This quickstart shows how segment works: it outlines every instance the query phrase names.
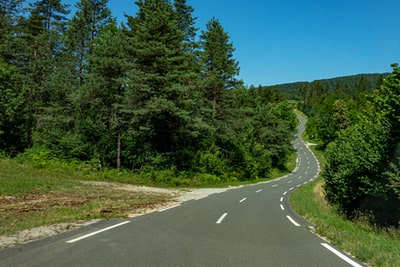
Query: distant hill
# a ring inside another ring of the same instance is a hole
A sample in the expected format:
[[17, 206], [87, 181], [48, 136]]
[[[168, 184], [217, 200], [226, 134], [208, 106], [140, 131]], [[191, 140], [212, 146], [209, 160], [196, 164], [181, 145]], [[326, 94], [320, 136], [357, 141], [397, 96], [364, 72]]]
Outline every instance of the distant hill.
[[335, 90], [335, 88], [340, 88], [342, 89], [347, 88], [351, 90], [362, 83], [367, 89], [371, 90], [375, 89], [382, 79], [390, 73], [375, 73], [373, 74], [362, 74], [347, 76], [326, 79], [316, 80], [312, 82], [298, 82], [281, 84], [270, 86], [264, 86], [271, 90], [280, 92], [284, 94], [288, 99], [298, 99], [299, 93], [299, 89], [306, 86], [310, 85], [312, 83], [319, 83], [326, 87], [331, 91]]

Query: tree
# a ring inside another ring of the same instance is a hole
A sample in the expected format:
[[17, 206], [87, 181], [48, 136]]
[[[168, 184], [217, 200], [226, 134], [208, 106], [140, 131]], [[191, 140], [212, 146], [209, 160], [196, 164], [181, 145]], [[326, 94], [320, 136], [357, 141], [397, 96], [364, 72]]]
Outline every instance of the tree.
[[18, 43], [17, 32], [18, 32], [17, 27], [22, 15], [21, 14], [22, 4], [23, 0], [1, 0], [0, 3], [0, 56], [6, 63], [11, 63], [16, 56], [14, 50]]
[[203, 31], [200, 37], [200, 41], [202, 50], [201, 58], [202, 66], [202, 73], [205, 83], [204, 85], [207, 97], [211, 100], [214, 114], [214, 119], [217, 113], [217, 106], [224, 94], [224, 91], [232, 89], [237, 85], [237, 81], [235, 77], [239, 74], [238, 62], [233, 57], [233, 53], [235, 50], [232, 43], [229, 40], [229, 36], [225, 31], [220, 23], [217, 19], [213, 18], [206, 24], [206, 31]]
[[187, 5], [186, 0], [174, 0], [174, 8], [176, 13], [177, 19], [177, 27], [183, 34], [183, 38], [184, 46], [188, 46], [188, 49], [194, 49], [196, 45], [195, 39], [197, 30], [199, 30], [195, 27], [196, 19], [198, 18], [193, 17], [194, 8], [189, 5]]
[[130, 38], [130, 44], [128, 48], [129, 57], [132, 58], [132, 66], [128, 74], [127, 87], [125, 93], [125, 112], [131, 117], [130, 126], [131, 134], [140, 146], [134, 150], [138, 153], [132, 156], [131, 162], [138, 167], [151, 161], [155, 156], [164, 158], [166, 165], [176, 164], [181, 168], [188, 168], [194, 153], [195, 148], [199, 143], [200, 132], [207, 128], [196, 110], [198, 106], [196, 102], [197, 94], [196, 88], [197, 74], [190, 67], [193, 61], [193, 56], [184, 44], [185, 34], [180, 26], [177, 14], [170, 2], [162, 0], [148, 0], [146, 1], [136, 1], [139, 8], [136, 18], [128, 16], [128, 28], [126, 33]]
[[381, 87], [377, 90], [373, 100], [381, 116], [383, 116], [389, 120], [391, 127], [391, 140], [393, 145], [400, 141], [400, 83], [400, 67], [396, 64], [392, 64], [393, 72], [385, 78]]
[[88, 70], [88, 59], [93, 49], [93, 44], [95, 39], [101, 30], [112, 22], [111, 11], [107, 6], [108, 0], [82, 0], [76, 4], [77, 10], [75, 14], [68, 23], [68, 29], [66, 33], [66, 42], [69, 52], [72, 53], [76, 63], [76, 69], [81, 86], [84, 82], [84, 75]]
[[344, 100], [335, 100], [334, 104], [333, 105], [333, 112], [332, 119], [333, 127], [335, 131], [335, 136], [338, 136], [340, 131], [344, 130], [350, 126], [351, 124], [350, 115], [345, 102]]
[[125, 47], [127, 46], [127, 39], [122, 30], [117, 28], [115, 21], [102, 29], [97, 35], [93, 43], [92, 53], [88, 59], [89, 65], [86, 83], [77, 94], [75, 101], [78, 112], [77, 111], [78, 130], [85, 142], [89, 144], [92, 149], [92, 158], [98, 158], [103, 165], [116, 167], [117, 169], [121, 169], [121, 141], [123, 121], [121, 113], [121, 108], [126, 80], [125, 73], [128, 67]]
[[23, 88], [18, 84], [18, 74], [16, 68], [6, 63], [0, 58], [0, 151], [4, 151], [11, 156], [15, 156], [16, 154], [21, 152], [30, 145], [30, 140], [29, 129], [27, 129], [26, 114]]
[[339, 136], [339, 138], [329, 145], [326, 153], [327, 163], [322, 174], [326, 181], [325, 189], [328, 200], [338, 206], [340, 211], [350, 217], [354, 216], [356, 211], [361, 207], [366, 198], [382, 190], [385, 185], [385, 181], [381, 177], [382, 170], [387, 157], [386, 153], [388, 142], [388, 136], [387, 125], [384, 119], [377, 117], [373, 118], [364, 116], [358, 124], [353, 125], [342, 132]]

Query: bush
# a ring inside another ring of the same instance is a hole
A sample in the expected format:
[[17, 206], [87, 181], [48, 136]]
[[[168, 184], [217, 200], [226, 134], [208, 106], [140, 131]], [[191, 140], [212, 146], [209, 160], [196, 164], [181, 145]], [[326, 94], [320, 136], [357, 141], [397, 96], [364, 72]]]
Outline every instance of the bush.
[[368, 197], [380, 193], [385, 186], [385, 182], [381, 175], [386, 159], [385, 154], [388, 135], [387, 126], [383, 120], [371, 120], [365, 117], [362, 122], [353, 126], [342, 132], [337, 140], [328, 146], [326, 155], [327, 161], [326, 168], [322, 174], [326, 182], [325, 188], [329, 201], [334, 204], [338, 205], [339, 209], [348, 216], [353, 216], [354, 212], [361, 207], [362, 201]]

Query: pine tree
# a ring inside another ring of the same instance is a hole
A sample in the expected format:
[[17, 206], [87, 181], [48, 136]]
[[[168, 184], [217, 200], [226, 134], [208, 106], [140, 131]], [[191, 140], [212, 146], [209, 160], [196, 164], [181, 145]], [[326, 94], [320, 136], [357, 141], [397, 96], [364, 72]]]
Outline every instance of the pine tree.
[[0, 0], [0, 57], [8, 63], [12, 63], [16, 56], [14, 51], [18, 43], [17, 27], [22, 15], [22, 4], [23, 0]]
[[111, 17], [111, 11], [107, 6], [108, 0], [82, 0], [76, 4], [77, 10], [75, 14], [68, 23], [68, 29], [66, 33], [66, 43], [69, 51], [73, 56], [76, 63], [76, 70], [81, 86], [84, 81], [84, 74], [87, 73], [88, 67], [88, 58], [92, 52], [93, 48], [93, 43], [99, 32], [113, 21]]
[[184, 46], [185, 35], [179, 23], [179, 19], [173, 6], [169, 1], [159, 0], [136, 1], [139, 9], [136, 17], [128, 17], [128, 34], [131, 40], [129, 51], [133, 66], [129, 74], [129, 81], [126, 94], [126, 110], [130, 112], [131, 120], [131, 132], [141, 145], [136, 160], [136, 164], [144, 163], [157, 154], [166, 160], [166, 165], [175, 164], [187, 167], [190, 161], [191, 151], [198, 142], [193, 141], [199, 136], [199, 131], [205, 127], [202, 121], [192, 109], [196, 106], [194, 94], [197, 93], [193, 90], [197, 79], [196, 75], [191, 68], [186, 68], [192, 64], [193, 56]]
[[30, 3], [29, 14], [21, 23], [22, 31], [22, 37], [24, 48], [22, 55], [23, 61], [20, 66], [21, 78], [24, 88], [27, 88], [26, 97], [28, 113], [32, 116], [30, 122], [31, 128], [35, 130], [35, 140], [39, 144], [50, 142], [52, 138], [47, 134], [57, 132], [60, 126], [58, 124], [64, 113], [63, 106], [67, 93], [65, 90], [68, 85], [63, 78], [69, 76], [65, 74], [69, 72], [64, 67], [62, 57], [64, 50], [62, 39], [65, 28], [65, 24], [67, 20], [66, 16], [69, 12], [68, 5], [62, 4], [60, 0], [43, 0]]
[[202, 72], [204, 77], [206, 93], [208, 97], [212, 102], [214, 114], [217, 114], [217, 107], [218, 103], [224, 95], [224, 91], [234, 88], [237, 84], [236, 76], [239, 74], [238, 62], [233, 57], [233, 53], [235, 50], [232, 43], [229, 40], [229, 36], [225, 31], [220, 23], [217, 19], [213, 18], [206, 25], [207, 30], [202, 32], [201, 39], [202, 53], [201, 57], [202, 61]]
[[123, 98], [124, 87], [126, 82], [125, 73], [128, 66], [126, 58], [125, 49], [127, 45], [127, 39], [122, 30], [117, 28], [115, 21], [102, 29], [98, 34], [93, 43], [92, 53], [89, 58], [89, 67], [85, 85], [81, 89], [76, 100], [77, 110], [78, 131], [93, 150], [91, 157], [99, 158], [102, 164], [108, 166], [114, 166], [119, 169], [122, 165], [121, 160], [121, 137], [124, 124], [121, 112], [121, 105]]

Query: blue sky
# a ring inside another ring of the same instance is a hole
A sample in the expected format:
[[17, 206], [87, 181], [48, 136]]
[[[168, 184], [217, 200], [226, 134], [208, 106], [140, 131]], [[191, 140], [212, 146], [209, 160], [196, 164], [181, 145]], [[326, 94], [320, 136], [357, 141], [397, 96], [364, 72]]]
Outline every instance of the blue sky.
[[[400, 0], [249, 0], [245, 1], [223, 0], [187, 0], [187, 3], [194, 7], [198, 28], [204, 29], [207, 21], [213, 17], [217, 18], [228, 33], [236, 49], [234, 56], [239, 63], [241, 69], [239, 78], [243, 80], [246, 85], [268, 85], [300, 81], [312, 81], [318, 79], [365, 73], [374, 73], [391, 72], [391, 63], [400, 63], [400, 18], [398, 14], [400, 7]], [[135, 15], [138, 10], [133, 0], [109, 0], [109, 6], [118, 20], [123, 20], [124, 14]], [[66, 0], [62, 2], [72, 4], [78, 2], [73, 0]]]

